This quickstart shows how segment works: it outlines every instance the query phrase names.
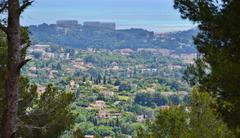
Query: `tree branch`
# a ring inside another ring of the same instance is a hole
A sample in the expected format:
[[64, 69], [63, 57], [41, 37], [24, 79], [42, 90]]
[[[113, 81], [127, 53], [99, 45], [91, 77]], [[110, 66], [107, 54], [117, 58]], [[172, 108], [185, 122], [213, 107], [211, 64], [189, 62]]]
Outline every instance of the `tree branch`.
[[4, 12], [5, 9], [6, 11], [7, 7], [7, 2], [3, 1], [5, 2], [1, 3], [0, 13]]
[[32, 5], [33, 1], [34, 0], [24, 0], [22, 5], [21, 6], [19, 10], [19, 14], [21, 14], [25, 9], [31, 5]]
[[26, 124], [26, 123], [21, 120], [19, 119], [21, 118], [17, 118], [18, 122], [17, 126], [18, 124], [18, 127], [30, 129], [34, 129], [42, 131], [46, 131], [46, 127], [45, 126], [43, 127], [39, 127], [31, 125]]
[[1, 23], [0, 24], [0, 30], [1, 30], [5, 33], [7, 34], [7, 27], [5, 26]]
[[29, 43], [25, 43], [21, 45], [21, 50], [25, 50], [30, 47]]
[[26, 63], [32, 60], [33, 59], [25, 59], [27, 60], [23, 60], [18, 66], [18, 70], [19, 70], [26, 64], [28, 64]]

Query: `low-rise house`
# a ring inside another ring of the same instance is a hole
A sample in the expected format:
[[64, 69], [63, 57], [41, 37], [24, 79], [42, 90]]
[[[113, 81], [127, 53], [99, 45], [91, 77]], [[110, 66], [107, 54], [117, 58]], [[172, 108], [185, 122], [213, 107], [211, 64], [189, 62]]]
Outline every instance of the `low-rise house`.
[[84, 64], [84, 62], [82, 61], [72, 61], [73, 68], [74, 67], [77, 69], [81, 69]]
[[73, 80], [70, 81], [70, 86], [73, 87], [75, 86], [75, 81]]
[[67, 68], [65, 69], [67, 73], [73, 74], [76, 70], [73, 68]]
[[151, 73], [156, 72], [159, 70], [155, 68], [147, 68], [145, 69], [141, 69], [141, 71], [142, 73], [147, 72], [153, 72]]
[[177, 93], [179, 95], [177, 96], [184, 97], [186, 96], [189, 95], [189, 93], [185, 91], [180, 91]]
[[110, 119], [115, 119], [120, 117], [121, 115], [121, 113], [117, 112], [115, 112], [111, 113], [105, 110], [99, 110], [99, 113], [98, 111], [97, 116], [101, 118], [103, 118], [107, 119], [105, 118], [109, 119], [112, 118]]
[[73, 90], [77, 90], [75, 89], [79, 88], [79, 84], [78, 84], [73, 80], [71, 80], [69, 84], [70, 89]]
[[84, 138], [94, 138], [94, 135], [85, 135]]
[[166, 105], [162, 106], [160, 106], [160, 110], [169, 110], [170, 108], [170, 106]]
[[99, 110], [99, 112], [97, 114], [98, 117], [101, 118], [109, 118], [110, 117], [110, 113], [104, 110]]
[[38, 76], [38, 75], [32, 73], [28, 73], [28, 77], [35, 78], [39, 77]]
[[113, 138], [110, 136], [106, 136], [103, 138]]
[[97, 109], [102, 110], [105, 108], [105, 102], [100, 100], [96, 101], [95, 103], [91, 104], [90, 103], [90, 107]]
[[113, 112], [115, 113], [110, 113], [110, 118], [114, 118], [115, 119], [120, 117], [121, 115], [121, 113], [117, 112]]
[[104, 97], [113, 97], [114, 96], [114, 92], [109, 91], [105, 91], [104, 93], [103, 91]]
[[34, 67], [30, 67], [29, 70], [30, 71], [34, 72], [37, 71], [37, 67], [33, 66]]
[[169, 91], [171, 92], [161, 92], [161, 95], [168, 97], [173, 95], [177, 93], [173, 92]]
[[49, 60], [55, 57], [54, 53], [44, 53], [43, 58], [45, 60]]
[[137, 120], [138, 122], [142, 122], [146, 120], [147, 116], [145, 115], [137, 115]]
[[183, 67], [179, 65], [168, 65], [168, 68], [171, 70], [177, 69], [181, 69]]
[[120, 69], [119, 66], [114, 66], [113, 65], [112, 70], [117, 71]]
[[41, 85], [38, 85], [37, 88], [37, 92], [40, 93], [44, 93], [46, 89], [46, 87]]

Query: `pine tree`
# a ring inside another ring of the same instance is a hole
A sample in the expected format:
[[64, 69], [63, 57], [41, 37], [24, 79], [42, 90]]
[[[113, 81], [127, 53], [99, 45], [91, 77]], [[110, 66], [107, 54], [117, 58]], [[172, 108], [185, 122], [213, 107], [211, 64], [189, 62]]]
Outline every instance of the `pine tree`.
[[[36, 86], [30, 86], [28, 80], [23, 78], [21, 81], [21, 95], [22, 103], [21, 101], [19, 109], [25, 109], [23, 110], [19, 110], [20, 122], [20, 128], [19, 126], [18, 136], [23, 137], [32, 137], [36, 138], [49, 137], [58, 137], [68, 128], [73, 124], [75, 119], [75, 115], [71, 111], [70, 105], [74, 100], [74, 94], [60, 91], [55, 87], [51, 85], [48, 85], [44, 93], [39, 97], [33, 95], [36, 94]], [[22, 104], [23, 101], [26, 104]], [[28, 109], [32, 109], [29, 112]]]
[[[39, 98], [39, 94], [37, 92], [37, 86], [30, 84], [29, 79], [21, 77], [19, 81], [20, 82], [19, 93], [18, 113], [17, 114], [18, 118], [17, 123], [18, 125], [16, 133], [16, 137], [57, 137], [61, 135], [66, 128], [70, 128], [74, 121], [75, 115], [71, 112], [70, 108], [70, 104], [74, 101], [74, 95], [71, 93], [62, 92], [57, 89], [51, 85], [48, 86], [44, 94], [42, 94]], [[0, 32], [0, 80], [4, 80], [7, 70], [6, 63], [7, 65], [7, 59], [6, 52], [7, 54], [6, 35], [2, 32]], [[3, 123], [1, 118], [3, 114], [4, 108], [4, 81], [0, 81], [0, 125], [0, 130], [2, 130]], [[28, 34], [26, 28], [22, 28], [22, 38], [28, 40]], [[22, 51], [24, 55], [26, 51]]]
[[212, 105], [215, 101], [208, 93], [204, 92], [200, 92], [197, 90], [193, 90], [191, 97], [191, 103], [189, 107], [181, 106], [183, 107], [172, 107], [168, 110], [160, 110], [156, 118], [153, 122], [146, 122], [146, 128], [140, 128], [138, 131], [138, 137], [141, 138], [180, 138], [226, 138], [228, 137], [235, 138], [234, 134], [227, 126], [222, 120], [219, 115], [213, 107], [212, 109]]
[[[71, 127], [74, 122], [76, 115], [71, 112], [70, 105], [74, 100], [74, 94], [59, 91], [59, 90], [51, 85], [49, 85], [44, 93], [39, 97], [37, 91], [37, 86], [30, 84], [29, 79], [21, 77], [20, 82], [20, 90], [18, 113], [18, 123], [17, 132], [16, 137], [30, 137], [34, 138], [51, 137], [59, 137], [67, 129]], [[0, 112], [2, 116], [3, 106], [0, 106]], [[3, 105], [3, 101], [0, 101], [0, 105]], [[1, 85], [0, 90], [4, 89]], [[0, 99], [3, 98], [1, 94]]]
[[217, 98], [217, 103], [216, 105], [218, 110], [221, 114], [224, 119], [230, 127], [235, 128], [240, 137], [240, 93], [239, 89], [240, 75], [240, 25], [240, 0], [215, 0], [217, 1], [209, 0], [175, 0], [175, 8], [179, 10], [183, 19], [188, 19], [193, 22], [198, 24], [199, 31], [198, 35], [193, 39], [200, 55], [196, 61], [195, 65], [191, 66], [186, 74], [186, 80], [192, 85], [198, 87], [202, 91], [206, 91], [212, 95], [213, 97]]
[[106, 76], [104, 76], [103, 80], [103, 84], [107, 84]]
[[4, 99], [5, 105], [3, 117], [3, 121], [2, 136], [4, 138], [16, 138], [17, 124], [18, 101], [19, 95], [19, 87], [20, 71], [23, 66], [30, 60], [25, 60], [25, 52], [26, 48], [30, 45], [29, 41], [24, 37], [27, 35], [21, 34], [20, 19], [21, 14], [23, 13], [26, 8], [32, 4], [32, 1], [28, 0], [2, 0], [0, 3], [0, 14], [2, 14], [0, 21], [0, 29], [6, 34], [7, 38], [7, 64], [6, 75], [4, 79], [5, 81], [4, 85], [5, 85], [4, 92], [5, 90]]
[[191, 96], [191, 101], [190, 108], [188, 108], [189, 112], [189, 129], [188, 129], [183, 137], [188, 137], [201, 138], [205, 137], [212, 138], [221, 138], [219, 137], [225, 138], [229, 137], [233, 138], [236, 136], [232, 132], [222, 120], [219, 115], [213, 107], [212, 105], [214, 104], [215, 100], [208, 93], [204, 92], [199, 92], [198, 90], [194, 89]]

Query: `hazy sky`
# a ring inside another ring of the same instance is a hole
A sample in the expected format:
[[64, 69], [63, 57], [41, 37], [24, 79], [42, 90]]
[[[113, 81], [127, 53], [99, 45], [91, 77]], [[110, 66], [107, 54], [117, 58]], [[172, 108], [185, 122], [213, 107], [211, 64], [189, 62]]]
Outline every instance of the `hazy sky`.
[[85, 21], [107, 21], [116, 22], [118, 28], [142, 28], [158, 32], [164, 32], [180, 30], [185, 30], [193, 27], [193, 24], [191, 22], [182, 20], [179, 15], [178, 11], [173, 9], [173, 0], [35, 0], [34, 4], [28, 9], [22, 17], [22, 24], [26, 25], [46, 23], [55, 23], [56, 20], [65, 19], [76, 19], [81, 23]]

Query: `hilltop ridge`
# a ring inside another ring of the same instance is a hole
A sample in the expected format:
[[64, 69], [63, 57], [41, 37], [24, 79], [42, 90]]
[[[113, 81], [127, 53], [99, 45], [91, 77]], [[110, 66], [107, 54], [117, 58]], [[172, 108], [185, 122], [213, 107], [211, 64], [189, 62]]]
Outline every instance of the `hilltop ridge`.
[[100, 48], [113, 50], [118, 49], [128, 48], [132, 49], [147, 48], [162, 48], [172, 50], [177, 53], [195, 53], [196, 50], [191, 38], [197, 33], [196, 29], [186, 30], [188, 31], [175, 32], [159, 34], [146, 30], [140, 28], [122, 29], [116, 29], [116, 24], [111, 22], [84, 22], [83, 25], [73, 20], [62, 20], [64, 21], [59, 21], [55, 24], [51, 24], [49, 25], [44, 23], [39, 25], [34, 25], [28, 26], [31, 32], [31, 36], [33, 43], [44, 44], [49, 44], [67, 47], [78, 48], [82, 49], [93, 48]]

